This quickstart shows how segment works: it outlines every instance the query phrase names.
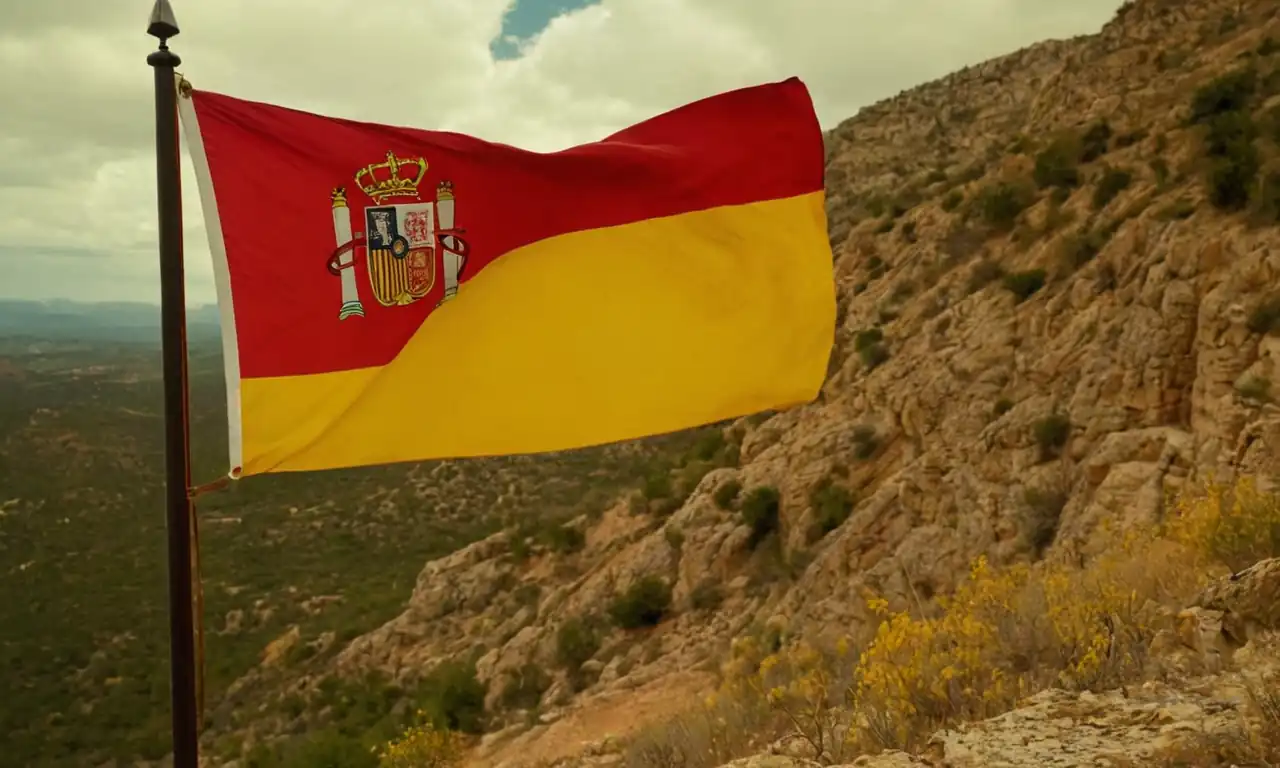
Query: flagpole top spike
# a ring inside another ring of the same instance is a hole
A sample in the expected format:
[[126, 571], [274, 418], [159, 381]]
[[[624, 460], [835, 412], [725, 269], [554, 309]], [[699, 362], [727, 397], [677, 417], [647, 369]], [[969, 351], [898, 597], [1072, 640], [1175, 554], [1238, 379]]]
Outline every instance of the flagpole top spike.
[[164, 48], [167, 40], [178, 35], [180, 31], [171, 5], [168, 0], [155, 0], [149, 19], [147, 34], [157, 38], [161, 41], [161, 47]]

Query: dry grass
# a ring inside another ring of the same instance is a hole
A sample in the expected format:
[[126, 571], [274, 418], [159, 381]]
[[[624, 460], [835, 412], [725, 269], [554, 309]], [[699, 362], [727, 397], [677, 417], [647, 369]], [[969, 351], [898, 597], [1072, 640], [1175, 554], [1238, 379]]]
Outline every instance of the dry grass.
[[[813, 758], [825, 764], [845, 763], [855, 755], [889, 748], [915, 750], [935, 731], [954, 722], [984, 719], [1013, 708], [1022, 697], [1053, 686], [1077, 690], [1106, 690], [1141, 678], [1153, 668], [1147, 654], [1157, 633], [1166, 628], [1168, 609], [1184, 607], [1214, 574], [1276, 554], [1280, 522], [1280, 498], [1260, 493], [1246, 479], [1229, 488], [1210, 484], [1174, 501], [1162, 526], [1112, 532], [1110, 548], [1083, 570], [1068, 564], [1044, 562], [996, 569], [979, 557], [966, 581], [952, 596], [941, 598], [923, 615], [888, 611], [888, 602], [871, 595], [867, 602], [882, 619], [869, 638], [849, 637], [832, 650], [819, 650], [800, 640], [781, 647], [756, 637], [735, 641], [718, 695], [665, 722], [649, 728], [630, 743], [627, 757], [629, 768], [709, 768], [758, 752], [769, 743], [787, 734], [799, 739]], [[1275, 716], [1258, 732], [1258, 744], [1275, 745]], [[1259, 710], [1275, 713], [1280, 695], [1259, 699]]]

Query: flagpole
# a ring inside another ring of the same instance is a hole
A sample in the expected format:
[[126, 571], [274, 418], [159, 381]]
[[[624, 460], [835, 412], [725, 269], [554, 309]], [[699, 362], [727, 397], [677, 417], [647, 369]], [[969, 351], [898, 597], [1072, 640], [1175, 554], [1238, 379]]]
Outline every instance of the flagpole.
[[167, 47], [167, 41], [180, 33], [169, 0], [155, 0], [146, 33], [159, 39], [159, 48], [146, 58], [155, 75], [156, 146], [165, 428], [165, 472], [168, 548], [172, 723], [174, 768], [198, 768], [198, 722], [193, 601], [190, 451], [188, 430], [185, 308], [180, 169], [175, 70], [182, 60]]

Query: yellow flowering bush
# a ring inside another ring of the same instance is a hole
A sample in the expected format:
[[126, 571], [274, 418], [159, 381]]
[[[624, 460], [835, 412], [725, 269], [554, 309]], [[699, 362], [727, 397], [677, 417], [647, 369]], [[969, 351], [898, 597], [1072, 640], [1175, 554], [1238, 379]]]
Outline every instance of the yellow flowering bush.
[[949, 596], [939, 597], [919, 615], [891, 610], [887, 600], [869, 595], [867, 605], [880, 620], [873, 634], [854, 643], [846, 638], [829, 654], [801, 640], [779, 648], [765, 638], [739, 638], [731, 647], [719, 691], [696, 709], [642, 735], [629, 755], [629, 768], [709, 768], [756, 752], [786, 732], [803, 738], [818, 761], [831, 765], [862, 751], [918, 748], [936, 730], [954, 722], [992, 717], [1015, 706], [1021, 698], [1053, 685], [1077, 690], [1109, 689], [1148, 674], [1151, 642], [1166, 623], [1170, 608], [1180, 608], [1225, 566], [1235, 570], [1280, 553], [1280, 497], [1258, 491], [1252, 480], [1243, 479], [1228, 487], [1209, 482], [1170, 502], [1160, 525], [1137, 525], [1121, 530], [1105, 523], [1100, 532], [1107, 546], [1082, 569], [1077, 562], [1051, 561], [994, 568], [984, 557], [975, 560], [966, 580]]
[[840, 660], [847, 652], [848, 645], [843, 641], [834, 660], [803, 641], [787, 649], [764, 659], [752, 683], [772, 711], [782, 716], [796, 735], [808, 743], [815, 759], [837, 761], [844, 755], [848, 729], [841, 705], [845, 703], [847, 684], [841, 685]]
[[[380, 768], [451, 768], [460, 764], [464, 755], [465, 741], [460, 733], [439, 727], [428, 721], [408, 728], [397, 738], [376, 749]], [[425, 717], [425, 713], [419, 712], [419, 719]]]
[[1187, 547], [1203, 561], [1220, 563], [1236, 572], [1264, 558], [1280, 556], [1280, 496], [1261, 492], [1252, 478], [1242, 477], [1229, 487], [1212, 480], [1176, 499], [1166, 516], [1165, 535]]

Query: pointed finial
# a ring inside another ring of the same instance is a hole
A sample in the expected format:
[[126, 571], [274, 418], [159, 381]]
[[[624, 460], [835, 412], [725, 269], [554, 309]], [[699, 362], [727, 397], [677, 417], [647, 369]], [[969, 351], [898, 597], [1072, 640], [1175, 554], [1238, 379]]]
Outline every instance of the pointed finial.
[[179, 30], [173, 10], [168, 0], [155, 0], [149, 21], [147, 33], [159, 39], [163, 42], [179, 34]]

